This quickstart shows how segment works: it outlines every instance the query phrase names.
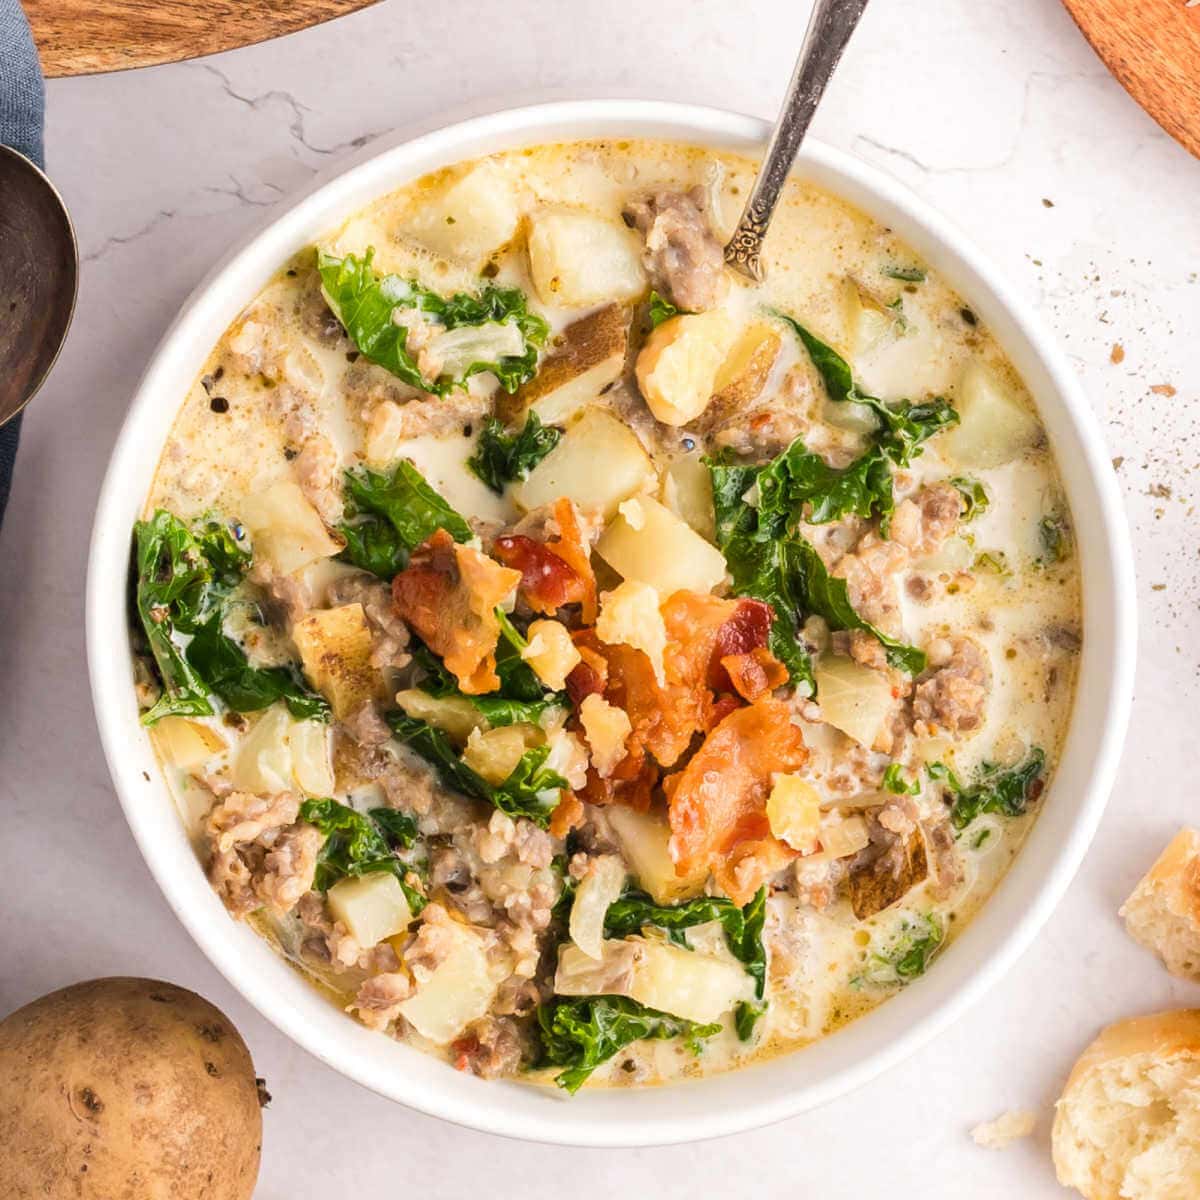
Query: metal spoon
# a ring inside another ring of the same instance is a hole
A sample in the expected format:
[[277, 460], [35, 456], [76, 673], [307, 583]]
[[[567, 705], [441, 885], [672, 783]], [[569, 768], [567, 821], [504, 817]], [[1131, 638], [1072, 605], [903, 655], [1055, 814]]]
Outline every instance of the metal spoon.
[[16, 415], [37, 392], [57, 357], [69, 327], [77, 293], [78, 249], [74, 230], [63, 199], [44, 173], [17, 151], [0, 144], [0, 426]]
[[723, 253], [728, 265], [758, 283], [764, 278], [761, 254], [763, 240], [796, 155], [828, 83], [867, 4], [867, 0], [816, 0], [777, 123], [774, 127], [766, 153], [737, 226]]

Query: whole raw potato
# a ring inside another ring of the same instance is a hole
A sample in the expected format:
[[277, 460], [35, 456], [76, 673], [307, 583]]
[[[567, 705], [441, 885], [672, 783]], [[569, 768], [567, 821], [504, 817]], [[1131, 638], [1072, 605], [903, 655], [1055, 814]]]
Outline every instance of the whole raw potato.
[[259, 1168], [262, 1125], [258, 1086], [248, 1048], [228, 1018], [200, 996], [172, 984], [137, 978], [109, 978], [75, 984], [30, 1003], [0, 1022], [0, 1192], [4, 1199], [75, 1200], [247, 1200], [252, 1195]]

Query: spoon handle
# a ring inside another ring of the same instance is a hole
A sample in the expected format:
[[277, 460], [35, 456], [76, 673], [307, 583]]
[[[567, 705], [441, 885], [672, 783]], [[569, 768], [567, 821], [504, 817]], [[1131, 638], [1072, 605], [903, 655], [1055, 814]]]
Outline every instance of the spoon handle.
[[777, 123], [774, 127], [766, 153], [737, 226], [724, 252], [727, 264], [759, 283], [764, 275], [760, 254], [767, 229], [796, 155], [828, 83], [867, 4], [867, 0], [816, 0]]

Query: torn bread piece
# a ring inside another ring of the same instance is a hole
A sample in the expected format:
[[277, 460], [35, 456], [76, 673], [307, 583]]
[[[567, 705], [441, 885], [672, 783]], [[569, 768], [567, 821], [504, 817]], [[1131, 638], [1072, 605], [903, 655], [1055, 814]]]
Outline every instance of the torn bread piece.
[[997, 1150], [1006, 1149], [1017, 1141], [1031, 1135], [1036, 1127], [1037, 1115], [1029, 1110], [1013, 1110], [1004, 1112], [992, 1120], [979, 1123], [970, 1130], [970, 1135], [973, 1141], [982, 1148]]
[[1130, 936], [1157, 954], [1171, 973], [1182, 978], [1200, 981], [1200, 832], [1184, 827], [1174, 838], [1140, 882], [1120, 910]]
[[1200, 1195], [1200, 1010], [1179, 1010], [1121, 1021], [1104, 1030], [1076, 1062], [1057, 1105], [1052, 1137], [1052, 1150], [1059, 1183], [1076, 1189], [1088, 1200], [1193, 1200]]

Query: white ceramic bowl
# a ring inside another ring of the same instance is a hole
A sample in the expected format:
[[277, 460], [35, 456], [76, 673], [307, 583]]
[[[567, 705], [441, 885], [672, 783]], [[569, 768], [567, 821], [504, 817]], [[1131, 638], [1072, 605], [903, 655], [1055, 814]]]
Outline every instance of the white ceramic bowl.
[[87, 602], [88, 660], [97, 719], [112, 776], [134, 836], [169, 903], [207, 956], [261, 1013], [325, 1063], [389, 1098], [464, 1125], [519, 1138], [592, 1146], [630, 1146], [680, 1142], [736, 1132], [789, 1117], [859, 1085], [906, 1056], [957, 1017], [1002, 975], [1031, 941], [1069, 884], [1100, 820], [1120, 754], [1132, 690], [1136, 635], [1132, 557], [1114, 475], [1091, 412], [1074, 376], [1040, 322], [959, 233], [896, 182], [842, 153], [809, 142], [796, 170], [896, 230], [965, 297], [996, 336], [1034, 394], [1054, 447], [1075, 520], [1085, 596], [1083, 651], [1074, 717], [1049, 800], [1014, 865], [990, 901], [927, 975], [873, 1012], [810, 1048], [738, 1072], [661, 1089], [584, 1091], [568, 1102], [557, 1092], [513, 1082], [484, 1082], [362, 1027], [327, 1001], [245, 927], [233, 922], [211, 890], [187, 840], [139, 719], [131, 678], [125, 599], [130, 538], [176, 409], [221, 333], [285, 260], [367, 202], [435, 168], [516, 145], [605, 136], [673, 139], [759, 155], [769, 130], [755, 119], [700, 107], [622, 100], [554, 104], [499, 113], [433, 132], [376, 154], [312, 191], [230, 256], [189, 298], [148, 367], [116, 446], [99, 501], [90, 557]]

